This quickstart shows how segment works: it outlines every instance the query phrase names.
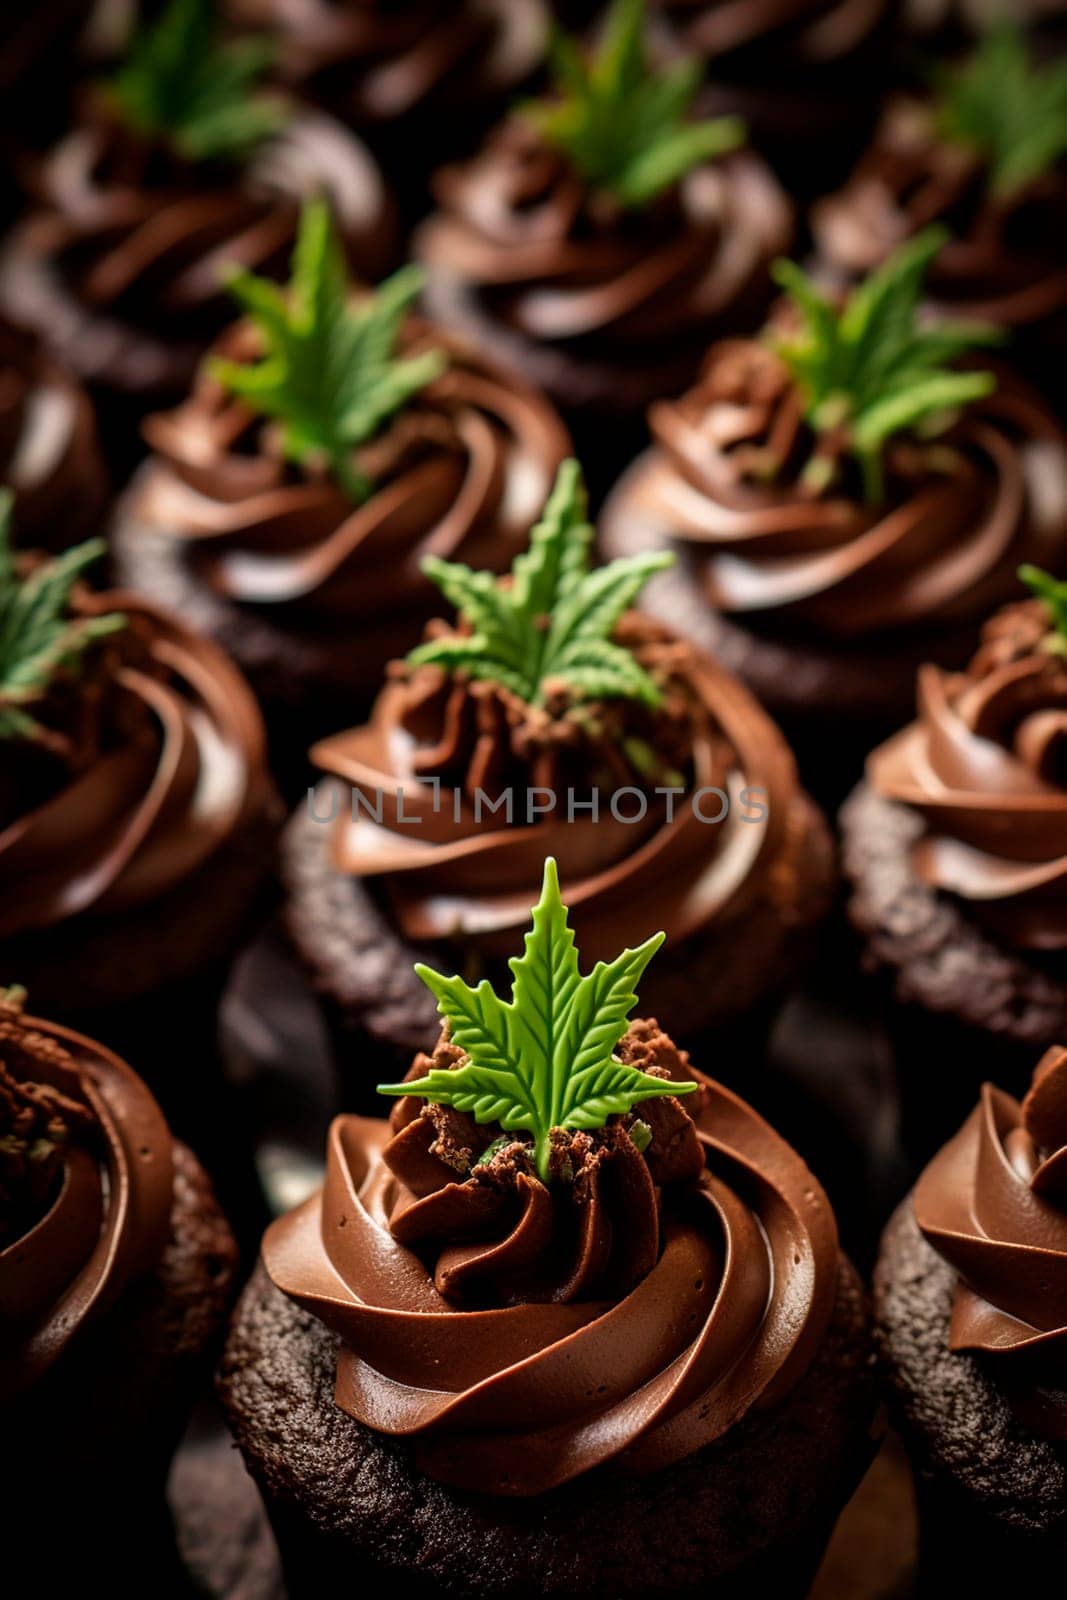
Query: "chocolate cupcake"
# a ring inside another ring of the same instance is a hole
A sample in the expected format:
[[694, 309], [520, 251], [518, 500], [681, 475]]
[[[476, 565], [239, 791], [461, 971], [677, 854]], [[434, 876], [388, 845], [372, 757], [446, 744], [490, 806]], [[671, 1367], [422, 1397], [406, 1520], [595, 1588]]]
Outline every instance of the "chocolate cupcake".
[[41, 164], [36, 211], [13, 231], [0, 265], [0, 303], [13, 320], [34, 329], [67, 365], [126, 407], [109, 404], [108, 417], [116, 434], [148, 406], [181, 396], [205, 347], [230, 316], [223, 269], [237, 265], [277, 274], [289, 258], [301, 199], [323, 190], [333, 202], [355, 270], [373, 278], [388, 264], [394, 247], [389, 198], [373, 159], [351, 134], [324, 115], [254, 88], [270, 57], [261, 40], [221, 41], [208, 0], [173, 0], [163, 16], [131, 46], [125, 66], [88, 101], [81, 121]]
[[647, 1003], [661, 1014], [674, 1013], [684, 1041], [744, 1020], [750, 1039], [768, 1026], [774, 998], [804, 963], [831, 892], [832, 854], [823, 818], [798, 786], [792, 756], [775, 727], [739, 683], [669, 630], [625, 609], [663, 556], [640, 557], [589, 572], [590, 541], [577, 463], [567, 463], [529, 546], [503, 581], [454, 564], [430, 561], [427, 569], [459, 611], [459, 624], [431, 624], [426, 643], [394, 668], [367, 724], [322, 741], [311, 754], [325, 778], [294, 817], [282, 845], [287, 927], [341, 1034], [349, 1104], [363, 1096], [377, 1055], [394, 1070], [435, 1038], [433, 1007], [409, 969], [420, 950], [493, 976], [503, 973], [535, 898], [545, 854], [556, 854], [582, 946], [594, 960], [665, 927], [673, 950], [647, 987]]
[[334, 112], [346, 125], [364, 131], [411, 203], [425, 202], [430, 162], [463, 154], [533, 78], [544, 60], [549, 26], [545, 0], [325, 0], [227, 0], [227, 12], [241, 23], [268, 30], [280, 40], [276, 69], [284, 81]]
[[88, 1038], [23, 1015], [19, 991], [0, 991], [0, 1424], [12, 1469], [4, 1479], [4, 1529], [40, 1562], [42, 1588], [63, 1593], [72, 1582], [114, 1595], [137, 1594], [151, 1570], [153, 1593], [176, 1594], [176, 1556], [168, 1545], [164, 1487], [169, 1462], [222, 1335], [236, 1283], [236, 1248], [205, 1173], [190, 1150], [174, 1141], [150, 1092], [124, 1061]]
[[644, 53], [642, 0], [618, 0], [599, 52], [587, 60], [562, 36], [556, 51], [557, 96], [528, 106], [498, 128], [470, 163], [443, 169], [435, 183], [439, 209], [415, 236], [415, 248], [430, 270], [428, 305], [439, 320], [464, 326], [546, 389], [572, 419], [586, 419], [595, 459], [625, 460], [626, 433], [602, 418], [633, 419], [650, 400], [682, 385], [693, 375], [702, 340], [757, 319], [769, 296], [768, 262], [791, 237], [791, 206], [768, 169], [753, 152], [739, 147], [744, 132], [735, 119], [696, 123], [686, 118], [699, 73], [689, 65], [654, 70]]
[[819, 269], [840, 280], [854, 279], [881, 263], [904, 241], [932, 223], [944, 224], [951, 232], [932, 265], [927, 289], [933, 307], [948, 314], [983, 319], [1013, 333], [1013, 360], [1059, 394], [1059, 370], [1067, 340], [1067, 269], [1062, 250], [1062, 220], [1067, 194], [1067, 64], [1032, 65], [1024, 35], [1005, 23], [989, 33], [975, 53], [955, 70], [944, 74], [940, 88], [925, 98], [896, 99], [888, 104], [869, 148], [842, 190], [815, 205], [811, 218]]
[[68, 547], [95, 530], [103, 514], [107, 498], [107, 478], [99, 448], [92, 405], [80, 385], [28, 336], [0, 319], [0, 484], [14, 494], [13, 520], [17, 541], [26, 547], [57, 550]]
[[249, 689], [218, 647], [133, 593], [91, 594], [74, 583], [102, 546], [89, 544], [48, 562], [14, 562], [0, 529], [0, 967], [32, 985], [36, 1005], [66, 1022], [86, 1020], [137, 1060], [172, 1105], [195, 1099], [211, 1056], [213, 1002], [225, 967], [254, 913], [270, 873], [278, 806], [266, 768], [261, 719]]
[[280, 1542], [293, 1600], [332, 1582], [401, 1582], [406, 1592], [474, 1595], [736, 1595], [760, 1577], [787, 1594], [804, 1594], [834, 1519], [870, 1456], [873, 1400], [862, 1291], [839, 1246], [830, 1205], [800, 1158], [742, 1101], [695, 1070], [654, 1020], [626, 1023], [639, 979], [662, 934], [583, 975], [551, 859], [522, 957], [512, 958], [512, 1000], [420, 968], [446, 1023], [432, 1056], [417, 1056], [389, 1122], [343, 1115], [330, 1128], [324, 1187], [267, 1231], [260, 1266], [242, 1300], [221, 1367], [220, 1391], [246, 1462], [262, 1489]]
[[1067, 986], [1061, 961], [1067, 944], [1067, 792], [1062, 760], [1062, 729], [1067, 726], [1067, 668], [1063, 653], [1067, 587], [1036, 577], [1051, 588], [1051, 603], [1037, 599], [1006, 607], [986, 625], [982, 645], [965, 672], [949, 673], [928, 665], [919, 676], [918, 719], [870, 755], [866, 777], [842, 810], [845, 868], [852, 882], [851, 917], [865, 939], [870, 962], [890, 980], [898, 1005], [892, 1017], [903, 1075], [917, 1086], [915, 1121], [927, 1154], [958, 1119], [983, 1075], [1022, 1091], [1036, 1050], [1067, 1033]]
[[797, 745], [805, 778], [829, 796], [858, 775], [863, 752], [909, 714], [916, 670], [927, 659], [961, 665], [975, 646], [980, 619], [1015, 590], [1015, 570], [1021, 559], [1067, 569], [1067, 436], [1034, 394], [1006, 371], [960, 370], [960, 360], [981, 330], [952, 324], [930, 327], [919, 314], [922, 272], [944, 237], [933, 230], [904, 247], [837, 309], [788, 263], [779, 272], [792, 300], [760, 341], [726, 341], [710, 350], [700, 383], [678, 402], [659, 404], [649, 413], [655, 444], [622, 479], [605, 507], [601, 530], [609, 554], [668, 546], [680, 554], [679, 566], [650, 584], [645, 605], [676, 624], [740, 675], [783, 723]]
[[155, 452], [122, 504], [114, 534], [117, 565], [124, 582], [170, 605], [220, 642], [245, 670], [267, 712], [278, 768], [305, 787], [308, 745], [367, 709], [389, 660], [413, 647], [436, 608], [438, 594], [418, 566], [422, 555], [459, 556], [500, 572], [523, 546], [569, 444], [552, 406], [523, 380], [480, 355], [463, 338], [432, 328], [407, 312], [421, 279], [410, 267], [350, 306], [341, 252], [322, 203], [305, 209], [288, 301], [261, 280], [237, 279], [235, 287], [251, 318], [225, 334], [189, 397], [174, 413], [149, 418], [144, 431]]
[[1067, 1051], [1055, 1045], [1042, 1056], [1022, 1103], [988, 1082], [959, 1132], [933, 1159], [885, 1231], [875, 1279], [876, 1311], [882, 1352], [915, 1466], [922, 1519], [920, 1593], [942, 1593], [951, 1586], [988, 1594], [1025, 1570], [1050, 1570], [1067, 1552]]
[[849, 157], [869, 131], [886, 73], [894, 0], [701, 0], [650, 0], [665, 46], [700, 59], [708, 80], [701, 103], [715, 114], [729, 113], [744, 116], [754, 142], [789, 181], [791, 192], [812, 195], [836, 173], [844, 175]]

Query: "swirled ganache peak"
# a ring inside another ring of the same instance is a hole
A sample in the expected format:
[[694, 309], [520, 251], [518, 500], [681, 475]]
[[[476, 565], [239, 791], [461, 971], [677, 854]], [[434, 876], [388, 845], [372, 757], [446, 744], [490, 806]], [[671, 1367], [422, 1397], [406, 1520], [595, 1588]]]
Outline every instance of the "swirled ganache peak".
[[588, 59], [574, 42], [562, 38], [556, 48], [558, 92], [523, 106], [497, 127], [470, 161], [441, 169], [434, 186], [439, 208], [416, 233], [415, 252], [430, 268], [429, 305], [441, 320], [457, 321], [519, 356], [563, 405], [628, 410], [686, 381], [694, 370], [696, 349], [718, 328], [760, 315], [769, 297], [768, 263], [792, 238], [792, 207], [769, 170], [742, 142], [743, 128], [736, 118], [694, 119], [689, 113], [699, 85], [699, 66], [688, 61], [657, 69], [646, 49], [641, 0], [619, 0], [610, 12], [601, 49]]
[[1057, 61], [1034, 65], [1024, 31], [1002, 18], [968, 59], [940, 75], [929, 98], [897, 98], [888, 103], [870, 147], [844, 188], [813, 207], [812, 226], [819, 254], [826, 266], [851, 275], [869, 271], [903, 240], [935, 220], [952, 230], [931, 271], [927, 292], [934, 303], [956, 314], [978, 316], [1014, 330], [1041, 325], [1067, 308], [1067, 276], [1057, 244], [1067, 176], [1067, 68]]
[[685, 1458], [727, 1432], [753, 1406], [770, 1404], [802, 1376], [827, 1326], [835, 1295], [837, 1238], [828, 1203], [802, 1161], [742, 1102], [695, 1071], [654, 1021], [626, 1023], [638, 980], [660, 937], [582, 975], [551, 859], [523, 957], [512, 959], [512, 1001], [420, 967], [447, 1025], [432, 1058], [418, 1057], [407, 1080], [384, 1091], [401, 1097], [389, 1122], [341, 1116], [330, 1130], [323, 1190], [267, 1231], [262, 1256], [275, 1284], [339, 1335], [336, 1403], [371, 1429], [409, 1440], [423, 1472], [455, 1487], [508, 1496], [536, 1496], [610, 1461], [628, 1473], [652, 1472]]
[[399, 650], [412, 643], [431, 608], [433, 590], [418, 566], [420, 552], [484, 556], [488, 564], [504, 565], [543, 504], [568, 439], [549, 403], [517, 377], [499, 370], [462, 338], [429, 326], [409, 311], [422, 283], [418, 269], [404, 268], [371, 294], [353, 289], [329, 210], [321, 200], [304, 206], [287, 290], [246, 273], [235, 274], [230, 287], [249, 315], [224, 336], [204, 365], [193, 393], [177, 410], [149, 418], [143, 431], [157, 454], [134, 494], [137, 518], [183, 544], [183, 556], [216, 593], [243, 605], [370, 619], [399, 638]]
[[972, 914], [1013, 946], [1051, 952], [1067, 947], [1067, 677], [1063, 630], [1065, 585], [1024, 568], [1047, 597], [1006, 607], [985, 625], [982, 644], [965, 673], [948, 674], [931, 665], [920, 673], [918, 719], [870, 755], [867, 775], [878, 793], [916, 809], [926, 828], [912, 848], [913, 866], [923, 881], [961, 900]]
[[568, 898], [590, 956], [605, 957], [621, 938], [635, 943], [647, 934], [652, 903], [674, 941], [791, 894], [803, 866], [793, 854], [810, 822], [789, 751], [769, 720], [739, 684], [666, 630], [627, 609], [647, 576], [665, 563], [662, 551], [590, 568], [591, 536], [577, 464], [565, 463], [529, 546], [504, 579], [432, 559], [426, 568], [461, 614], [457, 626], [430, 625], [426, 642], [395, 668], [366, 725], [319, 742], [311, 756], [320, 769], [352, 787], [353, 805], [334, 811], [330, 853], [339, 873], [378, 878], [406, 938], [447, 942], [460, 931], [493, 958], [508, 953], [525, 922], [546, 852], [558, 856]]
[[1067, 552], [1067, 440], [1059, 423], [1033, 393], [1000, 367], [975, 371], [972, 350], [994, 336], [990, 327], [927, 320], [920, 307], [924, 273], [944, 242], [944, 231], [931, 228], [902, 248], [842, 302], [826, 295], [788, 262], [776, 269], [791, 298], [772, 318], [763, 341], [722, 341], [710, 350], [700, 382], [677, 402], [658, 402], [649, 413], [656, 446], [634, 465], [605, 510], [608, 528], [617, 520], [645, 530], [651, 542], [673, 541], [695, 561], [709, 603], [718, 611], [842, 638], [980, 617], [1013, 593], [1015, 569], [1022, 559], [1058, 566]]
[[14, 561], [0, 522], [0, 940], [51, 927], [79, 914], [120, 912], [151, 901], [182, 882], [268, 804], [270, 794], [261, 717], [246, 684], [219, 649], [132, 593], [90, 594], [76, 580], [103, 547], [93, 542], [48, 561]]
[[980, 1356], [1006, 1390], [1021, 1420], [1042, 1435], [1067, 1440], [1067, 1049], [1053, 1045], [1039, 1062], [1030, 1088], [1021, 1103], [990, 1083], [983, 1087], [980, 1102], [955, 1138], [934, 1158], [917, 1184], [913, 1199], [915, 1216], [928, 1242], [959, 1274], [949, 1329], [950, 1349]]
[[276, 68], [287, 81], [308, 86], [317, 98], [335, 106], [360, 126], [436, 111], [462, 110], [503, 99], [524, 83], [541, 63], [548, 29], [547, 7], [542, 0], [227, 0], [227, 9], [237, 20], [278, 33], [281, 45]]
[[0, 1400], [9, 1400], [41, 1378], [88, 1325], [99, 1319], [133, 1279], [156, 1264], [166, 1238], [171, 1209], [172, 1163], [170, 1134], [150, 1093], [122, 1061], [80, 1035], [24, 1015], [22, 993], [0, 989]]
[[148, 396], [173, 393], [191, 377], [205, 344], [226, 320], [225, 269], [236, 265], [277, 275], [292, 245], [299, 203], [311, 194], [329, 195], [355, 270], [374, 279], [388, 266], [396, 239], [392, 203], [372, 156], [338, 122], [260, 84], [271, 55], [263, 40], [224, 38], [209, 0], [172, 0], [161, 16], [134, 41], [122, 70], [90, 93], [77, 125], [42, 162], [37, 181], [38, 207], [14, 229], [0, 265], [0, 296], [13, 320], [33, 329], [81, 375]]

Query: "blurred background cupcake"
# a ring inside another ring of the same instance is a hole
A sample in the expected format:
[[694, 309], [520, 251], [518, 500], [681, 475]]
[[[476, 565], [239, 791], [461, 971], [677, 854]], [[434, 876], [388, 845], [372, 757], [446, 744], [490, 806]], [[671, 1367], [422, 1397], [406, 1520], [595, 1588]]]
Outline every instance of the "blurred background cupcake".
[[989, 1082], [956, 1135], [936, 1154], [886, 1228], [875, 1278], [875, 1300], [880, 1349], [892, 1387], [896, 1411], [916, 1468], [921, 1518], [919, 1593], [937, 1593], [960, 1583], [982, 1594], [1067, 1552], [1067, 1390], [1064, 1383], [1064, 1348], [1067, 1341], [1067, 1051], [1055, 1045], [1040, 1058], [1022, 1103]]
[[5, 520], [0, 528], [0, 966], [31, 987], [37, 1006], [67, 1023], [91, 1025], [139, 1062], [180, 1124], [203, 1113], [202, 1092], [212, 1073], [215, 1005], [228, 962], [254, 922], [271, 873], [278, 805], [267, 769], [261, 718], [248, 688], [218, 647], [132, 593], [92, 594], [77, 580], [100, 552], [99, 544], [86, 544], [52, 560], [12, 555]]
[[965, 671], [951, 674], [929, 664], [918, 677], [918, 718], [870, 755], [866, 776], [841, 811], [845, 869], [852, 885], [849, 914], [864, 940], [868, 961], [890, 984], [895, 1002], [889, 1012], [908, 1115], [911, 1151], [922, 1159], [956, 1124], [984, 1076], [1021, 1094], [1035, 1053], [1067, 1032], [1067, 988], [1061, 958], [1067, 943], [1067, 798], [1062, 740], [1067, 723], [1067, 587], [1035, 572], [1031, 579], [1043, 596], [1006, 607], [987, 622], [981, 646]]
[[744, 127], [736, 118], [701, 120], [690, 114], [700, 78], [696, 63], [657, 67], [646, 49], [644, 0], [616, 0], [596, 48], [587, 54], [568, 36], [559, 35], [553, 54], [554, 91], [525, 105], [493, 132], [470, 162], [442, 169], [434, 183], [438, 209], [416, 234], [413, 248], [429, 270], [428, 306], [439, 321], [456, 323], [542, 386], [562, 408], [595, 484], [624, 461], [642, 410], [653, 397], [682, 387], [695, 371], [702, 343], [727, 328], [752, 326], [770, 297], [769, 262], [792, 238], [792, 207], [766, 164], [744, 145]]
[[944, 236], [931, 230], [905, 246], [840, 304], [826, 297], [793, 265], [777, 269], [790, 298], [759, 339], [723, 341], [709, 352], [701, 380], [686, 396], [651, 408], [654, 446], [625, 474], [604, 508], [601, 527], [607, 554], [666, 547], [679, 553], [678, 566], [649, 583], [642, 604], [683, 630], [741, 676], [781, 721], [797, 747], [806, 782], [831, 801], [859, 775], [864, 752], [908, 715], [917, 668], [927, 658], [958, 666], [967, 659], [989, 607], [1013, 592], [1018, 562], [1031, 559], [1060, 572], [1067, 566], [1067, 439], [1052, 412], [1006, 369], [985, 359], [989, 330], [959, 323], [929, 323], [920, 312], [922, 276]]
[[287, 84], [336, 115], [344, 125], [361, 132], [381, 158], [410, 215], [419, 216], [429, 201], [428, 179], [433, 165], [469, 152], [481, 134], [541, 72], [548, 44], [549, 12], [544, 0], [226, 0], [227, 15], [243, 25], [266, 32], [279, 41], [274, 72]]
[[135, 1594], [151, 1569], [153, 1591], [169, 1597], [185, 1593], [163, 1494], [169, 1462], [217, 1352], [237, 1285], [235, 1241], [194, 1152], [174, 1140], [150, 1092], [126, 1063], [92, 1040], [24, 1014], [22, 991], [0, 989], [0, 1426], [14, 1464], [4, 1489], [4, 1526], [38, 1554], [44, 1584], [56, 1590], [84, 1584], [114, 1594]]
[[1067, 273], [1062, 246], [1062, 219], [1067, 198], [1067, 60], [1038, 61], [1023, 30], [1003, 18], [959, 64], [937, 70], [927, 94], [889, 99], [869, 147], [841, 190], [814, 205], [811, 216], [817, 268], [838, 281], [852, 281], [882, 263], [899, 245], [934, 222], [949, 230], [927, 276], [927, 294], [932, 305], [944, 314], [987, 321], [1012, 333], [1012, 359], [1029, 376], [1060, 399], [1064, 393], [1061, 371], [1067, 336]]
[[168, 605], [218, 641], [245, 671], [266, 713], [276, 768], [294, 795], [307, 788], [309, 744], [368, 709], [388, 661], [415, 646], [440, 597], [419, 566], [425, 554], [459, 558], [502, 572], [523, 547], [569, 446], [566, 432], [549, 403], [532, 387], [458, 336], [426, 324], [409, 311], [422, 279], [416, 268], [405, 268], [371, 295], [349, 289], [341, 247], [323, 202], [306, 207], [288, 292], [246, 275], [231, 285], [250, 317], [224, 335], [179, 409], [149, 418], [144, 431], [155, 452], [120, 507], [112, 537], [121, 581]]
[[9, 235], [0, 265], [0, 305], [13, 320], [31, 329], [108, 403], [103, 418], [107, 443], [120, 464], [128, 464], [137, 418], [153, 405], [178, 398], [191, 379], [201, 353], [230, 316], [222, 270], [229, 265], [281, 273], [292, 249], [300, 201], [323, 190], [329, 194], [356, 271], [373, 279], [390, 264], [395, 244], [390, 196], [371, 155], [342, 125], [262, 86], [272, 51], [268, 40], [225, 38], [209, 0], [172, 0], [162, 15], [135, 34], [124, 62], [107, 81], [87, 92], [77, 124], [41, 162], [33, 183], [33, 210]]

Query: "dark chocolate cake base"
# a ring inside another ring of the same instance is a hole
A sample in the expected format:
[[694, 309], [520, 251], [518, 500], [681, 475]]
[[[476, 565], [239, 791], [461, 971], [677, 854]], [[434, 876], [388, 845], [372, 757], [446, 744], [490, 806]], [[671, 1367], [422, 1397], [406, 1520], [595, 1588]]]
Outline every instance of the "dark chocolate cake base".
[[835, 1314], [813, 1364], [789, 1394], [767, 1413], [752, 1413], [723, 1440], [652, 1478], [627, 1478], [603, 1469], [535, 1501], [505, 1500], [455, 1493], [416, 1472], [405, 1443], [375, 1434], [340, 1411], [333, 1399], [337, 1338], [275, 1289], [259, 1267], [241, 1302], [220, 1371], [219, 1390], [246, 1462], [263, 1491], [285, 1565], [290, 1600], [322, 1593], [324, 1585], [402, 1582], [405, 1594], [433, 1596], [667, 1596], [740, 1595], [761, 1579], [783, 1594], [804, 1594], [838, 1514], [872, 1456], [874, 1395], [863, 1294], [852, 1268], [842, 1263]]
[[909, 1199], [901, 1204], [887, 1226], [874, 1279], [875, 1310], [880, 1349], [916, 1471], [920, 1517], [920, 1593], [972, 1592], [986, 1595], [1017, 1587], [1021, 1573], [1036, 1570], [1035, 1563], [1062, 1561], [1067, 1554], [1067, 1446], [1031, 1436], [1017, 1420], [989, 1370], [971, 1355], [949, 1351], [949, 1324], [957, 1280], [955, 1272], [921, 1235]]

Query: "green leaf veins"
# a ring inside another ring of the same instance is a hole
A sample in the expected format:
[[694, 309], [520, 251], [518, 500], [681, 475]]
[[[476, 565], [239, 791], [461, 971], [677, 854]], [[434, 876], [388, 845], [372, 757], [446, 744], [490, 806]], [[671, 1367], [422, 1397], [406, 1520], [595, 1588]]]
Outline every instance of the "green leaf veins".
[[627, 1026], [640, 976], [665, 937], [661, 932], [609, 963], [599, 962], [586, 977], [580, 973], [574, 938], [560, 894], [556, 862], [547, 858], [541, 895], [532, 915], [533, 929], [526, 934], [524, 955], [509, 960], [513, 981], [511, 1002], [501, 1000], [486, 979], [473, 989], [460, 977], [446, 977], [421, 964], [414, 970], [435, 996], [441, 1016], [448, 1022], [451, 1042], [468, 1058], [459, 1068], [434, 1070], [414, 1082], [378, 1086], [380, 1094], [417, 1096], [465, 1111], [479, 1124], [496, 1123], [507, 1132], [524, 1131], [532, 1136], [537, 1171], [546, 1183], [550, 1176], [551, 1130], [593, 1130], [648, 1098], [689, 1093], [698, 1085], [659, 1078], [619, 1061], [613, 1053]]
[[532, 530], [529, 549], [516, 557], [509, 580], [430, 556], [422, 567], [471, 628], [469, 635], [454, 634], [425, 642], [407, 657], [412, 665], [431, 663], [499, 683], [533, 706], [543, 705], [553, 680], [564, 682], [574, 699], [632, 698], [655, 708], [663, 699], [658, 686], [630, 652], [609, 637], [649, 577], [673, 563], [669, 551], [620, 559], [590, 571], [594, 533], [587, 517], [585, 492], [579, 463], [571, 459], [562, 465], [540, 522]]

